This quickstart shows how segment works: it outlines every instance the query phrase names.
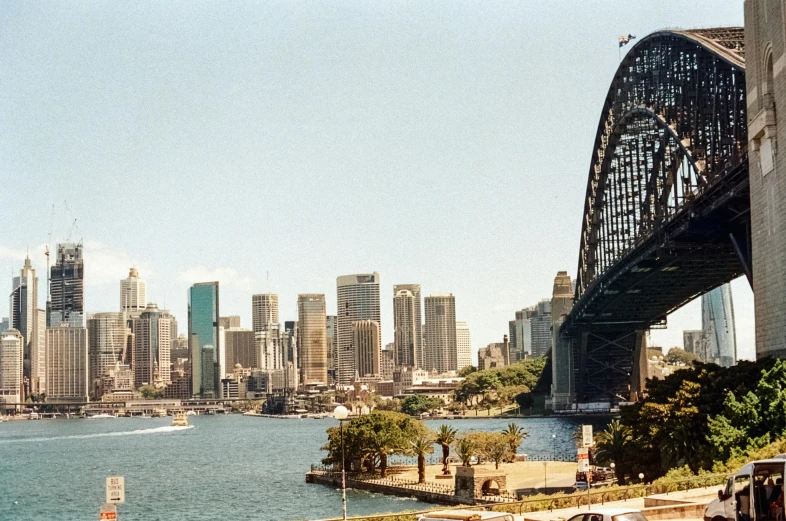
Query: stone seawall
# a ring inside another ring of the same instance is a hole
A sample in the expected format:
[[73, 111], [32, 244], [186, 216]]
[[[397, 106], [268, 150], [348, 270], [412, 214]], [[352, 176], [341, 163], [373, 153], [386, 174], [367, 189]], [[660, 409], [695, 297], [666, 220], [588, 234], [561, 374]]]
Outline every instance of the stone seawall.
[[[404, 486], [397, 486], [362, 480], [357, 480], [347, 477], [346, 482], [347, 488], [357, 489], [389, 495], [393, 495], [401, 497], [414, 498], [421, 501], [441, 505], [459, 505], [468, 503], [466, 499], [462, 500], [452, 495], [446, 494]], [[313, 471], [306, 474], [306, 483], [326, 485], [341, 488], [341, 476], [333, 473]]]

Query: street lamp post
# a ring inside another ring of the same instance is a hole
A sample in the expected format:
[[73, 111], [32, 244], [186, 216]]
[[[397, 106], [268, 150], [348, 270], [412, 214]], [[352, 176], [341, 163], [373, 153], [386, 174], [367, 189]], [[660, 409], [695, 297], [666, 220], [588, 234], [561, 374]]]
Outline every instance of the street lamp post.
[[610, 467], [612, 471], [612, 479], [613, 483], [617, 483], [615, 467], [616, 467], [614, 462], [610, 462]]
[[341, 456], [342, 455], [341, 465], [342, 471], [342, 519], [346, 521], [347, 517], [346, 492], [345, 467], [344, 439], [343, 436], [343, 421], [348, 417], [348, 411], [345, 406], [338, 405], [334, 411], [334, 417], [339, 420], [340, 424]]
[[547, 467], [548, 461], [544, 461], [543, 463], [544, 469], [544, 494], [548, 494], [547, 483]]
[[555, 462], [556, 460], [556, 434], [552, 434], [552, 457]]
[[644, 476], [644, 474], [643, 473], [639, 473], [638, 476], [642, 484], [645, 482], [643, 482]]

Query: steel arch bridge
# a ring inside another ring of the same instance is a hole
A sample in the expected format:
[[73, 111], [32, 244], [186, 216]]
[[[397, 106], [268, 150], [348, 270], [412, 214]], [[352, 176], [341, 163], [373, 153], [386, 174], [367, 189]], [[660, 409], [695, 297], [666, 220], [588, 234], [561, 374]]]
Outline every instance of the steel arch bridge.
[[751, 278], [747, 134], [743, 28], [655, 32], [639, 41], [620, 63], [604, 103], [598, 127], [587, 184], [573, 309], [563, 322], [553, 356], [555, 408], [559, 403], [626, 400], [640, 390], [646, 371], [644, 332], [649, 328], [664, 325], [666, 315], [700, 295], [743, 274]]

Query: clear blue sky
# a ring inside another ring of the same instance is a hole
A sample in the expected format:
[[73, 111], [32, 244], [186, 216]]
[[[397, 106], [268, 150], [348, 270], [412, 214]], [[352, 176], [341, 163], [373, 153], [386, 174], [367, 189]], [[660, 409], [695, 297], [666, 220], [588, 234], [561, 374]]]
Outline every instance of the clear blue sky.
[[[149, 299], [172, 310], [186, 330], [186, 288], [195, 281], [221, 280], [221, 314], [238, 314], [250, 325], [250, 294], [270, 290], [280, 294], [282, 320], [296, 318], [297, 293], [326, 293], [329, 312], [335, 312], [335, 277], [341, 274], [381, 272], [384, 343], [392, 341], [392, 286], [396, 283], [421, 283], [424, 294], [454, 292], [458, 319], [469, 322], [474, 349], [501, 338], [514, 311], [550, 296], [553, 277], [561, 269], [575, 276], [583, 201], [592, 146], [602, 104], [618, 61], [617, 35], [630, 33], [642, 37], [653, 30], [743, 24], [743, 1], [463, 2], [424, 2], [1, 2], [0, 12], [0, 182], [2, 186], [0, 264], [7, 290], [28, 246], [35, 266], [43, 273], [51, 209], [55, 203], [53, 243], [68, 236], [74, 218], [73, 237], [85, 240], [87, 312], [116, 310], [119, 282], [133, 262], [148, 281]], [[752, 296], [746, 283], [734, 285], [741, 355], [753, 357]], [[656, 333], [658, 343], [681, 345], [681, 328], [699, 328], [698, 305], [693, 302], [670, 319], [670, 329]], [[2, 299], [0, 314], [7, 315], [7, 300]]]

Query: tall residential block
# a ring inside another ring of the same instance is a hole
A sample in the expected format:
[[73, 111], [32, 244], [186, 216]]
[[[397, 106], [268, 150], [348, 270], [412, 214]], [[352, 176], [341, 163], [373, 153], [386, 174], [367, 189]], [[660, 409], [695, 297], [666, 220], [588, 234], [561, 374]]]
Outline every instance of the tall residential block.
[[737, 358], [736, 330], [731, 285], [725, 284], [710, 291], [702, 296], [702, 328], [708, 336], [710, 358], [703, 361], [716, 363], [724, 367], [730, 367], [736, 363]]
[[425, 365], [424, 352], [423, 325], [422, 296], [420, 284], [398, 284], [393, 287], [394, 299], [399, 291], [408, 291], [412, 294], [414, 301], [415, 346], [414, 365], [416, 367], [421, 368]]
[[234, 369], [235, 365], [239, 364], [244, 368], [260, 368], [259, 362], [257, 358], [255, 336], [252, 330], [236, 327], [231, 327], [224, 332], [226, 359], [226, 364], [228, 369]]
[[11, 327], [0, 334], [0, 410], [3, 403], [23, 403], [23, 347], [24, 341], [21, 332]]
[[87, 321], [90, 389], [92, 395], [99, 398], [100, 384], [107, 370], [112, 369], [119, 363], [123, 363], [131, 334], [123, 312], [106, 312], [89, 315]]
[[30, 391], [37, 391], [40, 365], [39, 352], [43, 350], [45, 346], [39, 346], [38, 339], [38, 322], [37, 318], [38, 302], [38, 279], [28, 256], [25, 261], [19, 276], [12, 279], [12, 291], [10, 297], [10, 307], [9, 326], [21, 332], [23, 340], [23, 374]]
[[266, 294], [258, 294], [252, 295], [252, 328], [255, 333], [263, 330], [266, 324], [271, 323], [279, 324], [279, 302], [278, 295], [268, 293]]
[[745, 27], [745, 73], [748, 128], [748, 156], [750, 192], [750, 237], [752, 248], [752, 283], [754, 295], [756, 354], [758, 360], [765, 357], [786, 358], [786, 153], [786, 75], [784, 69], [786, 50], [786, 21], [783, 2], [776, 0], [749, 0], [744, 3]]
[[360, 274], [341, 276], [337, 277], [337, 311], [338, 367], [338, 382], [342, 384], [349, 384], [355, 375], [352, 322], [371, 320], [381, 325], [380, 306], [379, 272], [370, 274]]
[[416, 298], [410, 290], [400, 289], [395, 292], [393, 301], [394, 321], [394, 358], [396, 366], [420, 367], [418, 356], [421, 352], [419, 319], [416, 309]]
[[56, 327], [65, 321], [75, 327], [80, 328], [84, 326], [84, 264], [82, 244], [65, 243], [57, 245], [55, 256], [55, 263], [50, 270], [50, 300], [48, 304], [48, 327]]
[[439, 373], [458, 370], [456, 328], [456, 314], [455, 299], [452, 294], [437, 294], [424, 298], [425, 310], [425, 325], [424, 329], [426, 370]]
[[[37, 331], [37, 337], [35, 354], [31, 353], [31, 374], [33, 374], [33, 392], [46, 394], [46, 330], [47, 314], [44, 309], [36, 309]], [[37, 391], [34, 385], [37, 378]]]
[[379, 323], [371, 320], [353, 321], [353, 333], [354, 365], [357, 376], [362, 377], [373, 375], [380, 375], [381, 337], [381, 332]]
[[304, 385], [319, 383], [327, 384], [328, 380], [327, 369], [328, 365], [327, 354], [326, 315], [325, 294], [299, 294], [298, 299], [298, 344], [301, 369], [301, 380]]
[[160, 310], [156, 304], [151, 302], [147, 305], [138, 318], [133, 319], [133, 367], [135, 386], [139, 387], [145, 384], [153, 384], [158, 383], [167, 384], [171, 382], [171, 357], [173, 317], [167, 310]]
[[457, 357], [457, 371], [460, 371], [464, 368], [472, 365], [472, 354], [470, 330], [466, 322], [456, 322], [456, 335]]
[[47, 329], [46, 368], [47, 398], [53, 401], [64, 400], [84, 402], [88, 400], [89, 392], [89, 381], [88, 330], [83, 327], [73, 327], [67, 322], [62, 322], [59, 326]]
[[[544, 356], [548, 350], [552, 347], [552, 299], [543, 299], [531, 310], [529, 326], [529, 330], [531, 346], [531, 355], [537, 357]], [[523, 329], [523, 339], [526, 339], [527, 330]], [[523, 345], [526, 346], [526, 340], [523, 340]]]
[[139, 312], [143, 311], [147, 303], [146, 284], [144, 280], [139, 278], [139, 274], [137, 269], [132, 267], [129, 272], [129, 277], [120, 281], [120, 310], [126, 312]]
[[215, 281], [194, 284], [189, 290], [188, 311], [188, 333], [191, 364], [191, 391], [193, 396], [204, 398], [220, 398], [220, 378], [225, 372], [220, 365], [221, 358], [220, 354], [221, 348], [219, 330], [219, 283]]

